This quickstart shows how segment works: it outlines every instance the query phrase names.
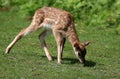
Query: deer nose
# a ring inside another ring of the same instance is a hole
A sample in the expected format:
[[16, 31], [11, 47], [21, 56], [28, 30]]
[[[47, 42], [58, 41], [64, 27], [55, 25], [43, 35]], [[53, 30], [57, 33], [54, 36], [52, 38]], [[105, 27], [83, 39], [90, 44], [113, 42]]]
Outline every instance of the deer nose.
[[84, 64], [85, 63], [85, 59], [80, 59], [80, 61], [79, 59], [80, 63]]
[[80, 62], [83, 64], [85, 64], [85, 59], [84, 59]]

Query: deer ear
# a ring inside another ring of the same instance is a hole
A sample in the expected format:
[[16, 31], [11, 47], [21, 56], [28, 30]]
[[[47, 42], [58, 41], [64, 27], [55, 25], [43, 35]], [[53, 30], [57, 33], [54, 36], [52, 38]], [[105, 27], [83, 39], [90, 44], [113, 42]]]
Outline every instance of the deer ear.
[[74, 47], [79, 47], [79, 45], [76, 41], [74, 44]]
[[81, 43], [85, 46], [86, 46], [90, 44], [92, 42], [88, 41], [83, 43]]

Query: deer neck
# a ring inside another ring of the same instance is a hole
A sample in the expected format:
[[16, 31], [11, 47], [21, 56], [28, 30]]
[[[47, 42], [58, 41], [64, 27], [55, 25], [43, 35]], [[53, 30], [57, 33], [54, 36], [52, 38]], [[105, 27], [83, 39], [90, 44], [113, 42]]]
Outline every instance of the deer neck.
[[74, 27], [70, 27], [70, 29], [67, 34], [68, 39], [72, 45], [73, 47], [75, 42], [79, 42], [79, 40], [78, 36]]

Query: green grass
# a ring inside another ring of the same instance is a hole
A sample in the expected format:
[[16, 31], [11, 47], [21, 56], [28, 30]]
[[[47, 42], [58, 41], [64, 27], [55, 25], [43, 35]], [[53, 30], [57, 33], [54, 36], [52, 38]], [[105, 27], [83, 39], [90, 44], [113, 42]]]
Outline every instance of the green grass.
[[26, 21], [22, 18], [15, 12], [7, 11], [3, 12], [0, 12], [0, 79], [119, 79], [120, 77], [120, 36], [116, 34], [114, 28], [102, 28], [95, 26], [97, 27], [85, 27], [77, 25], [76, 27], [81, 41], [86, 41], [88, 40], [92, 42], [87, 48], [88, 53], [87, 54], [86, 58], [87, 62], [85, 66], [79, 63], [75, 55], [69, 42], [66, 43], [63, 55], [63, 64], [59, 65], [56, 58], [57, 54], [56, 44], [54, 40], [53, 36], [49, 36], [46, 40], [48, 44], [49, 49], [51, 53], [54, 58], [54, 61], [50, 62], [47, 59], [41, 46], [39, 41], [38, 36], [41, 31], [38, 31], [29, 35], [25, 37], [16, 44], [12, 49], [10, 54], [4, 54], [5, 50], [7, 46], [13, 39], [18, 33], [20, 30], [28, 26], [30, 22], [31, 21]]

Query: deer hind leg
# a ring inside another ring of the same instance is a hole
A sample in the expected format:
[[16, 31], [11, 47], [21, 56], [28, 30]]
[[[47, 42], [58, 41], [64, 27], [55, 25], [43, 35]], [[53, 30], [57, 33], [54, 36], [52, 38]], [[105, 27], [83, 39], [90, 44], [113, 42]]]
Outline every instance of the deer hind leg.
[[9, 53], [11, 49], [15, 44], [18, 40], [19, 40], [24, 36], [28, 34], [41, 28], [42, 26], [43, 17], [43, 13], [38, 10], [39, 11], [36, 11], [32, 21], [29, 27], [25, 29], [24, 29], [20, 32], [19, 33], [14, 39], [8, 46], [6, 49], [5, 53]]
[[11, 43], [7, 46], [5, 53], [9, 53], [11, 49], [16, 43], [16, 42], [22, 38], [24, 36], [32, 32], [38, 30], [34, 27], [36, 26], [31, 24], [28, 28], [21, 30]]
[[66, 39], [62, 37], [61, 33], [56, 31], [53, 31], [54, 36], [57, 43], [58, 52], [58, 56], [57, 61], [58, 59], [58, 64], [61, 64], [62, 60], [62, 56], [64, 45], [66, 41]]
[[39, 38], [41, 42], [41, 44], [44, 49], [46, 55], [49, 61], [53, 60], [52, 59], [52, 58], [49, 52], [45, 41], [45, 37], [49, 35], [50, 33], [50, 31], [46, 30], [42, 32], [39, 36]]

